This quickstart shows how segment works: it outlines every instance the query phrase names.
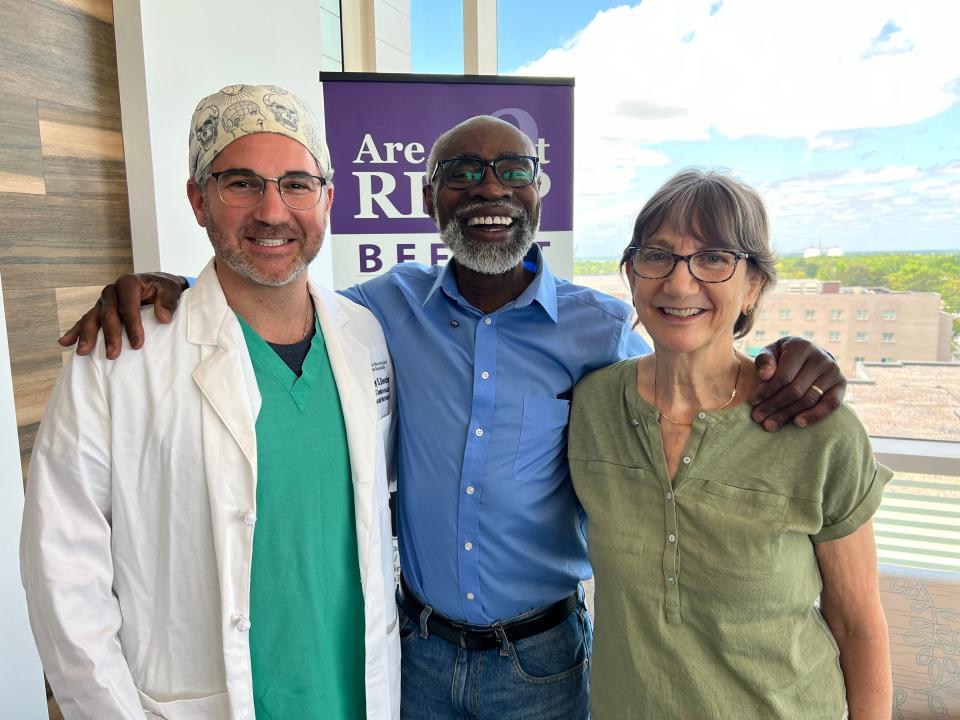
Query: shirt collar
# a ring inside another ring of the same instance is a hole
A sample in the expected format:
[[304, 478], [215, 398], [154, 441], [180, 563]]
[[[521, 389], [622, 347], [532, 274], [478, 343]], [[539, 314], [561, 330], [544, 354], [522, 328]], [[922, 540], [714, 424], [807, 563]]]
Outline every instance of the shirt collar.
[[[534, 241], [523, 262], [535, 265], [537, 269], [534, 278], [524, 291], [511, 304], [512, 308], [524, 307], [535, 301], [540, 305], [553, 322], [557, 323], [557, 301], [556, 282], [546, 263], [539, 245]], [[452, 300], [463, 305], [469, 305], [468, 301], [460, 294], [452, 264], [448, 262], [440, 272], [424, 301], [425, 306], [439, 289]]]

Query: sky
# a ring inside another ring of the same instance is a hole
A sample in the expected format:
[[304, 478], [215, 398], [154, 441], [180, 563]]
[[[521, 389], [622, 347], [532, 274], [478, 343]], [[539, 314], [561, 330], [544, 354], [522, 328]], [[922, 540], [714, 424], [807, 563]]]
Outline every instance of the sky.
[[[773, 243], [781, 254], [797, 253], [810, 246], [841, 247], [845, 252], [960, 249], [960, 56], [955, 32], [960, 23], [960, 1], [944, 0], [651, 0], [630, 4], [589, 0], [499, 0], [498, 43], [500, 74], [575, 77], [575, 255], [579, 258], [617, 257], [628, 239], [634, 216], [653, 191], [676, 171], [689, 166], [726, 169], [757, 188], [769, 205]], [[461, 2], [411, 0], [413, 72], [462, 73]]]

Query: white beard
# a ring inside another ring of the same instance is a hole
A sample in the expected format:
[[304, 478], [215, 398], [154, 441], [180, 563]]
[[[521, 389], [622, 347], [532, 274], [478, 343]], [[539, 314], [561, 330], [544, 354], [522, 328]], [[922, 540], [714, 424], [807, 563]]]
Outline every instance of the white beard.
[[[511, 203], [505, 200], [489, 202], [476, 202], [459, 209], [443, 228], [437, 223], [441, 238], [451, 251], [459, 265], [482, 274], [499, 275], [515, 268], [522, 262], [534, 241], [540, 220], [539, 206], [536, 215], [533, 219], [522, 205]], [[515, 232], [510, 240], [501, 243], [478, 241], [471, 238], [464, 233], [464, 223], [468, 215], [483, 208], [507, 208], [520, 214], [514, 221]]]

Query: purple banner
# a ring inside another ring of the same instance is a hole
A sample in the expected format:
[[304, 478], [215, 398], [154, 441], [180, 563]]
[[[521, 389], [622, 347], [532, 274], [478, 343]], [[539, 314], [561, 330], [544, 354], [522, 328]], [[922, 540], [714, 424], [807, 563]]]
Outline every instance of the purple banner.
[[572, 231], [573, 214], [573, 86], [565, 84], [507, 83], [482, 83], [418, 81], [379, 81], [331, 80], [331, 76], [322, 73], [326, 135], [335, 172], [336, 196], [331, 215], [331, 232], [338, 235], [387, 235], [436, 232], [434, 224], [425, 214], [422, 203], [422, 188], [427, 156], [434, 141], [443, 132], [466, 118], [484, 114], [500, 117], [524, 131], [535, 144], [543, 176], [542, 194], [551, 196], [543, 204], [541, 227], [543, 231]]

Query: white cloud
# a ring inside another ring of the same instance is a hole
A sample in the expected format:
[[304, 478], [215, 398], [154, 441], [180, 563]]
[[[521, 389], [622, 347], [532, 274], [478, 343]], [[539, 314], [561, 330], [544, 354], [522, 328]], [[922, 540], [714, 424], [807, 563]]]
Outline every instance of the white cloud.
[[[828, 0], [646, 0], [635, 7], [624, 6], [601, 12], [569, 42], [516, 71], [520, 75], [571, 76], [576, 78], [576, 233], [579, 255], [607, 255], [625, 245], [637, 209], [651, 190], [649, 172], [642, 190], [638, 178], [645, 168], [674, 165], [672, 143], [758, 137], [805, 140], [808, 153], [845, 150], [854, 143], [844, 131], [905, 126], [937, 115], [960, 100], [960, 54], [956, 50], [955, 28], [960, 24], [960, 3], [955, 0], [871, 0], [865, 3]], [[826, 228], [837, 237], [879, 248], [912, 224], [925, 227], [960, 208], [960, 160], [927, 170], [906, 164], [863, 170], [800, 175], [759, 188], [765, 194], [782, 247], [793, 250], [818, 241]]]
[[825, 135], [821, 135], [809, 140], [807, 144], [808, 149], [813, 150], [822, 150], [835, 151], [847, 149], [853, 146], [853, 141], [848, 138], [840, 138], [835, 136]]
[[634, 143], [705, 139], [712, 129], [732, 139], [753, 135], [810, 139], [848, 128], [896, 126], [916, 122], [945, 110], [958, 99], [950, 84], [960, 75], [960, 53], [956, 52], [955, 28], [960, 24], [960, 4], [954, 0], [845, 2], [813, 0], [801, 3], [781, 0], [728, 0], [711, 16], [711, 0], [647, 0], [637, 7], [621, 7], [602, 12], [563, 48], [551, 50], [541, 58], [515, 71], [521, 75], [576, 76], [578, 144], [589, 134], [631, 138]]
[[881, 30], [877, 37], [872, 40], [870, 46], [864, 54], [864, 59], [883, 54], [895, 55], [913, 50], [913, 44], [910, 39], [896, 23], [890, 20]]
[[[840, 244], [849, 250], [942, 246], [945, 238], [936, 231], [957, 214], [960, 207], [960, 173], [954, 171], [955, 162], [925, 170], [912, 166], [891, 166], [872, 171], [855, 169], [837, 173], [813, 173], [759, 186], [768, 207], [775, 242], [782, 251], [792, 251], [820, 243]], [[960, 235], [955, 228], [951, 233], [953, 242], [960, 242]]]

